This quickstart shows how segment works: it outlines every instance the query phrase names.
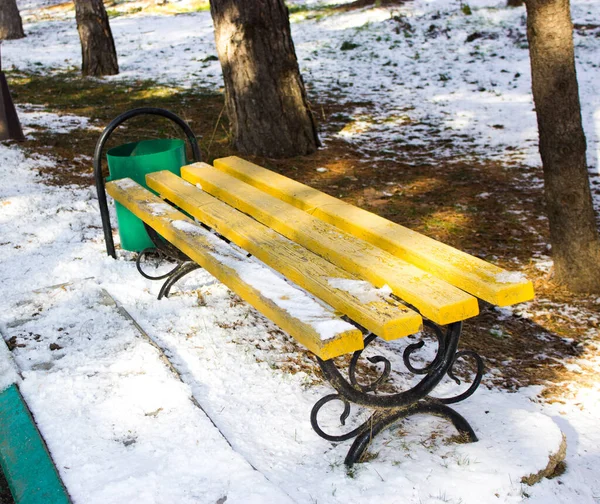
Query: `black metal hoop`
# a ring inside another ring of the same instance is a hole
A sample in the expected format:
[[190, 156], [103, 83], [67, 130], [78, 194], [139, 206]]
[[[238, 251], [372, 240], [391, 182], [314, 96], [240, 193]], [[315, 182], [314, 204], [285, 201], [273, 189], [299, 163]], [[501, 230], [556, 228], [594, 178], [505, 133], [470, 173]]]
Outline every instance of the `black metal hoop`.
[[93, 164], [95, 180], [107, 253], [114, 258], [116, 257], [106, 195], [104, 178], [102, 174], [102, 152], [110, 136], [116, 128], [126, 121], [136, 116], [143, 115], [154, 115], [164, 117], [177, 124], [185, 134], [188, 141], [191, 147], [193, 160], [197, 162], [201, 161], [201, 155], [197, 139], [191, 128], [185, 121], [175, 114], [167, 110], [153, 107], [143, 107], [130, 110], [120, 115], [113, 120], [109, 124], [102, 133], [95, 147]]

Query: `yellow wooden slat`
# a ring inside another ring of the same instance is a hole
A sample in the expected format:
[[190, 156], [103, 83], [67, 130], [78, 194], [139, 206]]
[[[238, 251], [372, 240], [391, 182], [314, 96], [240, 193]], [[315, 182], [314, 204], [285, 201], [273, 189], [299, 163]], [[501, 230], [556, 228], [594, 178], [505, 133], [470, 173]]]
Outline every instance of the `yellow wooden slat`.
[[305, 292], [288, 284], [265, 266], [237, 251], [149, 191], [130, 179], [122, 179], [105, 184], [109, 194], [201, 266], [311, 351], [323, 359], [328, 359], [364, 348], [362, 333], [351, 325], [337, 317], [334, 311], [316, 300]]
[[182, 168], [182, 177], [192, 183], [200, 183], [204, 190], [249, 215], [264, 224], [346, 270], [380, 287], [387, 285], [402, 299], [419, 310], [422, 315], [439, 324], [446, 324], [478, 315], [478, 304], [476, 299], [451, 285], [380, 249], [308, 214], [235, 178], [204, 163], [197, 163]]
[[511, 273], [496, 266], [402, 226], [391, 222], [377, 215], [344, 202], [334, 197], [237, 157], [230, 157], [214, 160], [214, 165], [221, 170], [311, 214], [318, 218], [379, 247], [490, 303], [505, 306], [529, 300], [534, 297], [532, 283], [518, 273]]
[[374, 286], [363, 294], [367, 301], [335, 286], [341, 284], [369, 288], [370, 284], [361, 280], [251, 218], [192, 185], [167, 170], [146, 175], [146, 181], [149, 187], [189, 214], [201, 221], [298, 285], [313, 294], [378, 336], [390, 340], [418, 332], [422, 324], [422, 316], [390, 298], [383, 300], [376, 295]]

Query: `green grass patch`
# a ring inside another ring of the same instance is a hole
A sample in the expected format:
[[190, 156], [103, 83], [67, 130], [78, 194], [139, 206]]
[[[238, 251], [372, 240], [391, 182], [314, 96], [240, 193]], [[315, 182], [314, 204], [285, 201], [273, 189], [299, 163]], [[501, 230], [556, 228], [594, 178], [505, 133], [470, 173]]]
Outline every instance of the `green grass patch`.
[[138, 13], [142, 11], [144, 9], [141, 7], [135, 7], [131, 8], [122, 10], [111, 9], [107, 9], [107, 14], [109, 18], [114, 18], [122, 16], [130, 15]]
[[338, 4], [313, 4], [309, 5], [293, 4], [286, 4], [288, 9], [291, 21], [295, 21], [305, 19], [313, 19], [318, 21], [337, 12], [339, 8]]
[[321, 12], [329, 10], [332, 10], [332, 8], [335, 4], [333, 6], [329, 4], [290, 4], [286, 3], [288, 10], [290, 15], [294, 14], [303, 13]]

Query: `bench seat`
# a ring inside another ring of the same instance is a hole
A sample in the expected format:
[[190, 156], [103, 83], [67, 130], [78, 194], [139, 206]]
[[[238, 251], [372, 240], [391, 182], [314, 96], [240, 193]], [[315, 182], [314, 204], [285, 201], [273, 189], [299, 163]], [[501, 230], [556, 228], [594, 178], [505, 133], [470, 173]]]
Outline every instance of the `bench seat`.
[[[286, 318], [282, 313], [271, 318], [272, 307], [256, 289], [241, 280], [241, 273], [224, 272], [225, 265], [209, 261], [218, 238], [207, 233], [201, 239], [172, 228], [171, 220], [176, 219], [202, 230], [198, 223], [164, 202], [166, 200], [254, 256], [241, 264], [263, 265], [272, 277], [271, 268], [302, 291], [295, 290], [327, 304], [331, 317], [345, 315], [370, 332], [388, 341], [416, 333], [422, 328], [424, 317], [439, 325], [451, 324], [478, 315], [477, 297], [501, 306], [529, 299], [534, 295], [531, 283], [517, 274], [507, 272], [498, 267], [297, 182], [236, 157], [215, 160], [215, 167], [201, 162], [182, 167], [180, 178], [167, 170], [146, 175], [147, 184], [158, 196], [127, 179], [106, 183], [108, 193], [189, 257], [213, 274], [321, 358], [326, 359], [354, 351], [360, 347], [356, 333], [338, 337], [326, 344], [323, 337], [302, 323], [277, 322]], [[171, 212], [159, 215], [152, 210], [158, 206]]]

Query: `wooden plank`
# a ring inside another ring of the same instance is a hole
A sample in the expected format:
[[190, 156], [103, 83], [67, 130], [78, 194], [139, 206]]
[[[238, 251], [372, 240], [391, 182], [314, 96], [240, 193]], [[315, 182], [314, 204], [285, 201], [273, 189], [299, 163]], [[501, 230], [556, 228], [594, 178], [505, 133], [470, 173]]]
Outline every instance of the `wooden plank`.
[[[146, 181], [149, 187], [189, 214], [201, 221], [298, 285], [313, 294], [378, 336], [390, 340], [418, 332], [422, 324], [421, 316], [388, 296], [384, 301], [372, 285], [345, 271], [253, 219], [194, 186], [167, 170], [146, 175]], [[360, 294], [353, 294], [353, 290], [361, 290]]]
[[182, 177], [192, 183], [199, 183], [205, 191], [233, 206], [264, 224], [353, 274], [370, 281], [377, 287], [388, 285], [396, 295], [419, 310], [422, 315], [439, 324], [446, 324], [478, 315], [478, 304], [475, 298], [426, 272], [378, 248], [310, 215], [303, 211], [204, 163], [197, 163], [182, 168]]
[[12, 494], [15, 504], [70, 504], [71, 501], [43, 439], [25, 402], [16, 384], [12, 384], [6, 390], [0, 391], [0, 466], [5, 476]]
[[311, 214], [318, 218], [379, 247], [490, 303], [500, 306], [505, 306], [533, 299], [534, 295], [532, 283], [518, 273], [511, 273], [487, 262], [475, 257], [367, 211], [344, 202], [334, 197], [237, 157], [230, 157], [214, 160], [214, 165], [221, 170]]
[[122, 179], [105, 184], [108, 194], [157, 231], [162, 236], [182, 251], [260, 312], [314, 353], [324, 360], [358, 350], [363, 348], [362, 333], [352, 325], [338, 318], [332, 309], [323, 305], [305, 292], [287, 283], [265, 266], [237, 251], [185, 215], [130, 179]]

